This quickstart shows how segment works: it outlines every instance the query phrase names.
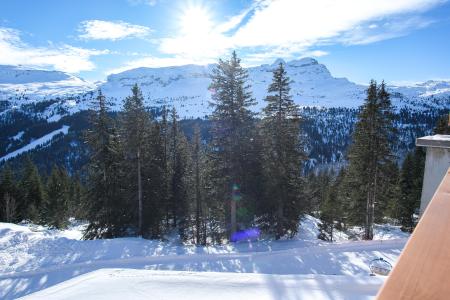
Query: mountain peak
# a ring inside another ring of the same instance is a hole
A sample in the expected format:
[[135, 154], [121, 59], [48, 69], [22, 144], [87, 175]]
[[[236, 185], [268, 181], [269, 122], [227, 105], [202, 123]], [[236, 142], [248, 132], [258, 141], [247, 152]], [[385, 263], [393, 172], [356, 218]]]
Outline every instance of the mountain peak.
[[66, 73], [59, 71], [40, 70], [36, 69], [29, 68], [19, 65], [20, 66], [4, 65], [0, 65], [0, 84], [20, 84], [35, 83], [50, 82], [66, 80], [73, 79], [74, 77]]
[[317, 60], [313, 58], [309, 57], [305, 57], [297, 60], [293, 60], [289, 62], [288, 61], [288, 65], [293, 66], [300, 67], [313, 65], [317, 65], [319, 64]]
[[281, 58], [277, 58], [272, 64], [271, 66], [273, 67], [277, 67], [280, 63], [284, 65], [287, 63]]

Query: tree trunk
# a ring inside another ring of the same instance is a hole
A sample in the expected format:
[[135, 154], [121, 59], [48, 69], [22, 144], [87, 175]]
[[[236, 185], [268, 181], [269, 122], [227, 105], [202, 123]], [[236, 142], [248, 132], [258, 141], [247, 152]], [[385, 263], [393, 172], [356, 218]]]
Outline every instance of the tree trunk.
[[231, 199], [231, 224], [230, 241], [233, 235], [237, 230], [236, 217], [236, 201], [233, 199]]
[[201, 210], [200, 189], [200, 183], [199, 170], [198, 153], [196, 153], [195, 170], [195, 179], [196, 199], [196, 244], [200, 244], [200, 232], [201, 228], [200, 227], [200, 214]]
[[140, 151], [140, 148], [138, 148], [137, 153], [137, 167], [138, 187], [138, 220], [139, 234], [142, 238], [143, 234], [142, 220], [143, 212], [142, 193], [142, 189], [141, 170]]
[[277, 240], [281, 238], [283, 234], [283, 204], [281, 201], [278, 206], [277, 213], [277, 229], [276, 238]]
[[367, 192], [366, 205], [366, 215], [365, 226], [365, 230], [364, 239], [367, 240], [369, 239], [370, 233], [369, 224], [370, 220], [370, 216], [369, 216], [371, 208], [370, 210], [370, 206], [371, 199], [370, 191], [371, 193], [370, 184]]

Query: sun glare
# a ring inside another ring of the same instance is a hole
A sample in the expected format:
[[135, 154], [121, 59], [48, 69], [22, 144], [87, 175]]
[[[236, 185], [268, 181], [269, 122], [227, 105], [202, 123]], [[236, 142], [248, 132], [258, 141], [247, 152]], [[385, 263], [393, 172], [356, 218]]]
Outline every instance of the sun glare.
[[209, 11], [203, 6], [198, 5], [194, 6], [187, 7], [182, 13], [181, 18], [181, 27], [183, 34], [192, 37], [203, 35], [209, 31], [213, 25]]

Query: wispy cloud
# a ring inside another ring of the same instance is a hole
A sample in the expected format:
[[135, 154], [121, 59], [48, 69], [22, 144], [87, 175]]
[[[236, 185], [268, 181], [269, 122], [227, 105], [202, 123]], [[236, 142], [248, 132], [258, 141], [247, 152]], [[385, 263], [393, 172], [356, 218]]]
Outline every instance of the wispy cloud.
[[156, 0], [127, 0], [128, 3], [133, 6], [142, 5], [154, 6], [156, 5], [158, 1]]
[[344, 33], [338, 38], [339, 42], [349, 45], [357, 45], [368, 44], [407, 35], [415, 30], [427, 27], [435, 21], [418, 16], [407, 17], [407, 15], [395, 18], [391, 18], [379, 21], [378, 24], [362, 24], [357, 26], [352, 30]]
[[138, 59], [128, 61], [126, 64], [120, 67], [111, 69], [105, 72], [106, 75], [119, 73], [128, 70], [141, 67], [147, 67], [151, 68], [175, 66], [180, 66], [189, 64], [193, 64], [204, 65], [212, 63], [216, 63], [215, 59], [202, 58], [198, 59], [187, 57], [182, 56], [164, 57], [162, 58], [149, 55]]
[[79, 38], [87, 40], [113, 40], [113, 41], [131, 37], [143, 38], [149, 35], [151, 31], [151, 29], [145, 26], [137, 25], [121, 21], [88, 20], [81, 23], [79, 29], [78, 29], [80, 33]]
[[20, 31], [10, 28], [0, 27], [0, 60], [0, 64], [17, 65], [21, 65], [59, 70], [71, 73], [93, 70], [95, 66], [91, 59], [92, 56], [100, 55], [109, 53], [109, 50], [100, 50], [80, 48], [65, 44], [59, 45], [50, 44], [44, 47], [35, 47], [28, 44], [23, 41], [20, 36]]
[[245, 10], [221, 24], [214, 24], [200, 35], [190, 36], [182, 33], [162, 39], [160, 43], [160, 51], [164, 54], [194, 58], [198, 60], [209, 59], [222, 55], [232, 49], [243, 49], [250, 60], [255, 63], [266, 61], [270, 58], [300, 56], [313, 54], [323, 55], [325, 52], [318, 52], [317, 47], [333, 44], [367, 44], [408, 34], [412, 31], [428, 26], [432, 21], [419, 16], [424, 12], [447, 1], [445, 0], [347, 0], [341, 1], [319, 0], [312, 1], [282, 0], [273, 1], [263, 0], [255, 0], [249, 9]]

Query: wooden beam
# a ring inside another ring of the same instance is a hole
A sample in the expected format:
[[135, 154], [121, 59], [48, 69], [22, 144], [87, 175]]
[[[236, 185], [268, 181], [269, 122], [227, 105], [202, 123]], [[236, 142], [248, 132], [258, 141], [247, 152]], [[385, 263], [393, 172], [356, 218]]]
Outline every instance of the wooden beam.
[[419, 299], [450, 299], [450, 167], [447, 172], [420, 220], [399, 258], [398, 262], [391, 272], [377, 296], [377, 300], [406, 299], [410, 300]]

